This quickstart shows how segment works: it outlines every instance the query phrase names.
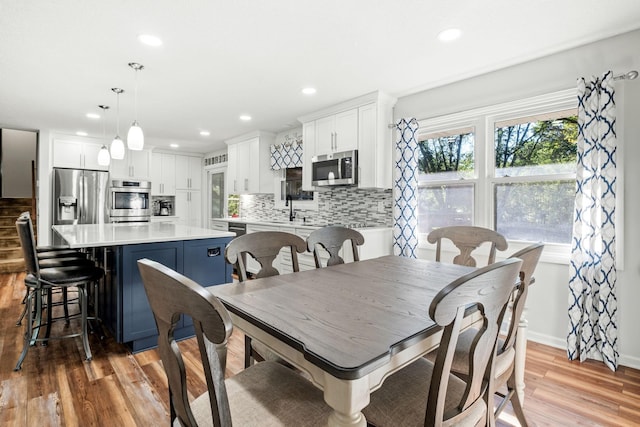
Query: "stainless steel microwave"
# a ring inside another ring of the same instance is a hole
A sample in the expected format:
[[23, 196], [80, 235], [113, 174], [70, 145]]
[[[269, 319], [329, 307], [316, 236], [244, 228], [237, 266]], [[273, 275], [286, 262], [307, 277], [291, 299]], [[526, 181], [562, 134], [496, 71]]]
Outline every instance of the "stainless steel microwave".
[[357, 185], [358, 181], [358, 150], [348, 151], [316, 156], [312, 158], [312, 185], [317, 186]]
[[111, 222], [149, 222], [151, 213], [151, 183], [147, 181], [112, 180], [112, 184], [110, 190], [110, 218]]

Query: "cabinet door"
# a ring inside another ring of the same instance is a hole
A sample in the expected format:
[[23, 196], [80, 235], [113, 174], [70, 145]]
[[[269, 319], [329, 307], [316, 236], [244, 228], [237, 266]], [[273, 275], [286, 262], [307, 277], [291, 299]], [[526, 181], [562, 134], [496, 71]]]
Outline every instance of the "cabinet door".
[[150, 179], [150, 169], [149, 165], [150, 159], [150, 152], [146, 150], [137, 151], [129, 150], [129, 160], [130, 176], [137, 179], [146, 180]]
[[112, 178], [129, 178], [129, 170], [127, 154], [125, 154], [125, 158], [120, 160], [116, 160], [112, 159], [110, 166], [110, 174]]
[[245, 194], [250, 193], [250, 178], [251, 164], [254, 156], [257, 156], [257, 152], [252, 152], [250, 143], [247, 141], [236, 144], [237, 150], [237, 155], [236, 178], [237, 182], [236, 186], [238, 194]]
[[197, 190], [195, 191], [190, 191], [188, 195], [189, 211], [189, 225], [196, 227], [202, 227], [202, 211], [201, 192]]
[[82, 143], [83, 153], [83, 168], [93, 170], [109, 170], [109, 166], [98, 165], [98, 154], [103, 145], [100, 144]]
[[176, 223], [184, 225], [188, 225], [189, 219], [189, 209], [188, 190], [183, 190], [177, 189], [175, 195], [175, 215], [178, 217]]
[[173, 242], [130, 245], [120, 247], [119, 261], [121, 265], [122, 276], [119, 281], [122, 294], [122, 342], [128, 342], [157, 335], [157, 330], [154, 318], [144, 288], [137, 264], [137, 260], [147, 258], [160, 263], [179, 272], [183, 271], [183, 241]]
[[352, 109], [335, 115], [334, 151], [345, 151], [358, 149], [358, 109]]
[[188, 189], [189, 187], [188, 183], [190, 175], [189, 174], [189, 157], [185, 156], [177, 155], [175, 161], [175, 184], [177, 189]]
[[325, 155], [333, 152], [334, 144], [335, 116], [332, 115], [315, 121], [315, 142], [316, 146], [315, 155]]
[[304, 143], [303, 148], [303, 167], [302, 171], [303, 175], [302, 179], [302, 189], [305, 191], [314, 191], [312, 184], [311, 161], [312, 157], [316, 155], [315, 122], [308, 122], [303, 124], [303, 139]]
[[83, 168], [83, 155], [81, 143], [77, 141], [66, 141], [56, 140], [54, 142], [53, 165], [55, 167], [73, 168], [78, 169]]
[[202, 188], [202, 173], [203, 169], [202, 164], [202, 159], [199, 157], [189, 157], [189, 166], [190, 180], [189, 184], [190, 184], [189, 188], [193, 190], [200, 189]]
[[151, 158], [151, 169], [150, 173], [152, 188], [152, 195], [163, 195], [162, 188], [162, 165], [163, 153], [152, 153]]
[[227, 184], [226, 182], [227, 190], [227, 194], [239, 194], [239, 189], [237, 179], [237, 163], [238, 165], [237, 144], [227, 145]]
[[175, 184], [176, 180], [175, 173], [175, 160], [176, 156], [171, 154], [162, 154], [161, 165], [161, 169], [162, 173], [161, 177], [162, 187], [162, 195], [175, 195]]

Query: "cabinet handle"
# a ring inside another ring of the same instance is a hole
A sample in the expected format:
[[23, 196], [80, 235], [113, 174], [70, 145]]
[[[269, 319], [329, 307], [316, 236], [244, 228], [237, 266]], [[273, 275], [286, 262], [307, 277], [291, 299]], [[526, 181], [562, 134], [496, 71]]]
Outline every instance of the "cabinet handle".
[[245, 178], [244, 190], [247, 191], [248, 191], [248, 178]]
[[234, 192], [237, 192], [237, 180], [234, 179], [234, 183], [233, 188], [234, 188]]

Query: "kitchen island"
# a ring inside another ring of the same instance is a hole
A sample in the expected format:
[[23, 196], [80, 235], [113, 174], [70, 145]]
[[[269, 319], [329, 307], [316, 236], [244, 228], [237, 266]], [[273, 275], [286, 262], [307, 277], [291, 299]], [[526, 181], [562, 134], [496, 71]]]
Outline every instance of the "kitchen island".
[[[89, 250], [105, 270], [106, 277], [99, 291], [99, 316], [118, 342], [125, 343], [134, 353], [157, 346], [157, 330], [137, 266], [137, 260], [147, 258], [161, 263], [196, 281], [203, 286], [208, 286], [231, 282], [231, 266], [224, 261], [224, 250], [235, 234], [228, 232], [168, 223], [54, 225], [54, 242], [63, 243], [72, 248]], [[175, 332], [177, 339], [193, 336], [194, 332], [191, 318], [184, 317]]]

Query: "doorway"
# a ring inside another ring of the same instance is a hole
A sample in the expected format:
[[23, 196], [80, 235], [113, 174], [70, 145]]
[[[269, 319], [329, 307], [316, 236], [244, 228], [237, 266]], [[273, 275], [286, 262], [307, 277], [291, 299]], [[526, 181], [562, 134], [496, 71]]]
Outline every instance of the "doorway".
[[8, 129], [0, 129], [0, 197], [5, 198], [32, 198], [35, 187], [35, 170], [37, 151], [37, 132]]

